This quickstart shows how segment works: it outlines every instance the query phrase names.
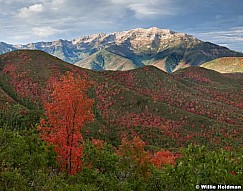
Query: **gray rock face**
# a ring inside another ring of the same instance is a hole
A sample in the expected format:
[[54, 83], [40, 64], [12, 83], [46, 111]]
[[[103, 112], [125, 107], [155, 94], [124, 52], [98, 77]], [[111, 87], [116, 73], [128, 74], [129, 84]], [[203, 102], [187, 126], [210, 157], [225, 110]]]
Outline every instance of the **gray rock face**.
[[32, 43], [25, 45], [12, 45], [1, 42], [0, 45], [0, 54], [19, 49], [35, 49], [44, 51], [65, 61], [76, 65], [82, 67], [95, 70], [128, 70], [133, 69], [147, 65], [153, 65], [165, 71], [170, 73], [184, 67], [200, 65], [208, 61], [221, 57], [234, 57], [243, 56], [243, 53], [234, 52], [225, 47], [220, 46], [207, 42], [201, 41], [193, 36], [182, 33], [178, 33], [167, 29], [160, 29], [153, 27], [154, 28], [144, 29], [140, 28], [127, 31], [113, 33], [109, 34], [101, 33], [88, 36], [82, 36], [76, 39], [70, 41], [64, 40], [59, 40], [51, 42], [42, 42]]

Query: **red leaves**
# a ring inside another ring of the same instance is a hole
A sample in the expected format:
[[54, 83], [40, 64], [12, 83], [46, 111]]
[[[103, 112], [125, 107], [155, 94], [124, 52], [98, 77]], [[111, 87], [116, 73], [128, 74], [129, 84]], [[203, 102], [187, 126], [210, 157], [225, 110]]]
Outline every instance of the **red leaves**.
[[84, 123], [93, 120], [92, 107], [94, 100], [88, 98], [87, 93], [90, 84], [84, 79], [81, 80], [78, 75], [76, 79], [74, 75], [67, 71], [66, 75], [61, 77], [60, 81], [54, 81], [51, 87], [52, 92], [49, 99], [44, 103], [45, 113], [47, 120], [41, 119], [39, 129], [40, 130], [42, 139], [49, 143], [53, 144], [55, 146], [55, 150], [58, 156], [58, 161], [60, 164], [62, 170], [70, 174], [74, 174], [80, 171], [81, 169], [82, 145], [82, 136], [80, 132], [81, 129], [84, 125]]
[[154, 165], [159, 168], [163, 168], [166, 164], [175, 165], [176, 163], [176, 159], [181, 156], [179, 154], [175, 154], [169, 151], [162, 149], [156, 153], [152, 154], [148, 151], [145, 150], [145, 142], [141, 140], [138, 136], [136, 136], [131, 140], [129, 141], [126, 137], [122, 139], [122, 143], [119, 148], [117, 152], [117, 155], [121, 157], [129, 157], [134, 161], [135, 161], [137, 165], [141, 166], [141, 168], [146, 169], [148, 174], [149, 171], [148, 166], [153, 164]]
[[164, 167], [165, 164], [175, 165], [176, 163], [176, 158], [178, 158], [178, 155], [173, 154], [172, 152], [161, 149], [163, 150], [158, 151], [160, 152], [156, 152], [151, 160], [152, 163], [156, 166], [160, 168]]
[[9, 73], [10, 76], [13, 77], [16, 69], [17, 68], [13, 65], [9, 65], [11, 64], [7, 65], [3, 68], [3, 72], [5, 73]]
[[204, 71], [202, 70], [198, 71], [200, 70], [195, 70], [193, 67], [192, 69], [188, 69], [188, 70], [183, 72], [181, 75], [181, 77], [189, 79], [195, 82], [204, 83], [212, 84], [213, 82], [212, 80], [207, 77], [207, 73]]
[[118, 156], [123, 157], [129, 156], [130, 157], [135, 161], [136, 161], [140, 164], [142, 164], [149, 161], [149, 153], [144, 149], [145, 145], [145, 142], [141, 140], [138, 136], [136, 136], [131, 140], [129, 141], [126, 137], [122, 139], [122, 144], [120, 145], [118, 150], [117, 153]]
[[91, 142], [91, 144], [96, 146], [97, 149], [102, 148], [103, 148], [104, 141], [102, 140], [97, 139], [93, 139]]

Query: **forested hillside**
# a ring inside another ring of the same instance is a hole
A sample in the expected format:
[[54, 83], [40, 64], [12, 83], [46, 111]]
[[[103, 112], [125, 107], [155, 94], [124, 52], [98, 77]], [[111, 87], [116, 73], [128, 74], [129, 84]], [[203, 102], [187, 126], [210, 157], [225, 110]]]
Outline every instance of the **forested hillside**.
[[205, 68], [193, 67], [182, 69], [172, 74], [166, 73], [153, 66], [149, 66], [129, 71], [109, 71], [99, 72], [80, 68], [62, 61], [41, 51], [18, 50], [0, 56], [0, 151], [0, 190], [194, 190], [196, 185], [203, 184], [242, 185], [243, 174], [242, 151], [243, 142], [242, 138], [243, 130], [243, 89], [242, 74], [222, 74]]

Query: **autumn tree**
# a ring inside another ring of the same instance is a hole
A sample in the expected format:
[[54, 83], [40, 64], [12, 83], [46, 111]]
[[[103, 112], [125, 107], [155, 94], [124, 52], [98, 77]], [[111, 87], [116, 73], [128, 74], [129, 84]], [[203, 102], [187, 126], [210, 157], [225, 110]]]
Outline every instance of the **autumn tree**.
[[122, 178], [126, 179], [130, 177], [134, 180], [134, 177], [141, 177], [146, 178], [149, 174], [150, 172], [149, 167], [151, 163], [150, 160], [150, 156], [149, 152], [145, 150], [145, 143], [140, 137], [136, 136], [131, 140], [128, 140], [127, 137], [123, 138], [121, 144], [118, 149], [117, 154], [120, 158], [118, 165], [120, 169], [122, 177], [119, 178], [123, 179]]
[[69, 174], [75, 174], [81, 170], [81, 160], [83, 147], [82, 146], [82, 136], [80, 132], [81, 128], [84, 127], [85, 122], [91, 121], [94, 117], [92, 111], [92, 107], [94, 100], [89, 98], [87, 94], [90, 87], [90, 83], [85, 79], [81, 79], [80, 76], [74, 76], [72, 73], [68, 72], [64, 75], [60, 79], [54, 82], [51, 86], [51, 90], [50, 97], [44, 102], [44, 106], [46, 119], [41, 119], [39, 128], [42, 139], [50, 144], [53, 144], [58, 157], [58, 162], [60, 165], [62, 171], [65, 171]]

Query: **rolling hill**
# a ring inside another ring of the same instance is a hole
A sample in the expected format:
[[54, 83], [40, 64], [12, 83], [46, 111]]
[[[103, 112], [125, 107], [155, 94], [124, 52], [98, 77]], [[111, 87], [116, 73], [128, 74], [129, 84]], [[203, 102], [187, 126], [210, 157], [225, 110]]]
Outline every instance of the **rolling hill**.
[[149, 65], [153, 65], [169, 73], [171, 73], [181, 68], [192, 66], [197, 66], [217, 58], [224, 57], [243, 57], [243, 53], [235, 52], [225, 47], [219, 46], [208, 42], [204, 42], [191, 35], [175, 32], [168, 29], [160, 29], [153, 27], [154, 28], [145, 29], [139, 28], [121, 32], [116, 32], [109, 34], [102, 33], [79, 37], [70, 41], [61, 39], [51, 42], [40, 42], [23, 45], [13, 45], [4, 43], [0, 43], [0, 54], [19, 49], [42, 50], [63, 60], [81, 67], [100, 71], [105, 70], [126, 70], [133, 69]]
[[222, 57], [224, 58], [219, 58], [205, 63], [201, 65], [201, 67], [217, 71], [221, 73], [235, 73], [240, 72], [238, 73], [243, 73], [243, 57]]
[[20, 50], [0, 55], [0, 97], [3, 108], [1, 110], [1, 116], [18, 111], [18, 118], [24, 118], [29, 119], [29, 113], [38, 123], [38, 119], [42, 114], [42, 100], [47, 98], [49, 89], [48, 84], [57, 79], [67, 71], [69, 71], [86, 77], [93, 82], [93, 87], [90, 95], [95, 99], [94, 112], [96, 120], [92, 123], [88, 124], [83, 130], [84, 138], [88, 138], [92, 137], [106, 140], [114, 145], [118, 145], [122, 135], [127, 134], [131, 136], [138, 135], [152, 148], [156, 147], [173, 148], [175, 149], [192, 143], [197, 144], [205, 144], [212, 148], [221, 147], [231, 147], [233, 148], [243, 146], [243, 141], [241, 136], [243, 132], [243, 91], [242, 74], [221, 74], [215, 71], [199, 67], [191, 67], [179, 70], [171, 75], [153, 66], [149, 66], [127, 71], [94, 71], [80, 68], [71, 64], [65, 62], [42, 51]]

